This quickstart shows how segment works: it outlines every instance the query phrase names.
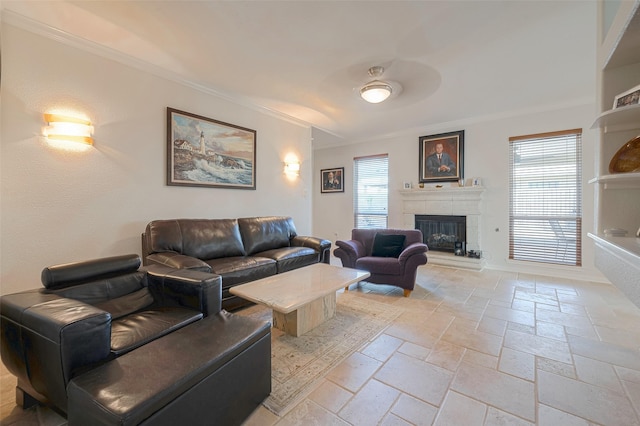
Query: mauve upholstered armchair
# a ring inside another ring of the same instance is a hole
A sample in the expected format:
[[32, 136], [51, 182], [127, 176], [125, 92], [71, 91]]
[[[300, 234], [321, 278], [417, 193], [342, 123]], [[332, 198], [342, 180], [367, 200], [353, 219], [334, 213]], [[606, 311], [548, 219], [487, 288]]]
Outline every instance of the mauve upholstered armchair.
[[337, 247], [333, 254], [341, 260], [343, 266], [368, 271], [371, 275], [365, 280], [371, 283], [392, 285], [402, 288], [405, 298], [409, 296], [415, 285], [418, 266], [427, 264], [427, 255], [428, 247], [423, 242], [422, 231], [415, 229], [353, 229], [351, 240], [345, 241], [338, 240], [336, 243]]

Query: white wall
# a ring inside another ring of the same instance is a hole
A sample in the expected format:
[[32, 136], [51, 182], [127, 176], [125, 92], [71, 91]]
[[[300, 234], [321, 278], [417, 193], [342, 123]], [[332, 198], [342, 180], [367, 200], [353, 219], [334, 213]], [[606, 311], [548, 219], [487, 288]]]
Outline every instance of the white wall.
[[[309, 128], [265, 114], [69, 45], [4, 23], [2, 27], [2, 92], [0, 162], [0, 292], [4, 294], [40, 286], [40, 272], [44, 266], [117, 254], [140, 253], [140, 235], [150, 220], [184, 217], [193, 218], [226, 218], [269, 215], [292, 215], [300, 235], [311, 235], [311, 132]], [[257, 191], [166, 186], [166, 106], [257, 130]], [[95, 125], [95, 146], [86, 152], [74, 153], [52, 149], [41, 135], [44, 125], [43, 114], [56, 107], [86, 114]], [[302, 162], [301, 178], [291, 181], [283, 175], [283, 160], [288, 153], [295, 153]]]
[[[318, 150], [314, 150], [314, 169], [313, 234], [328, 236], [332, 240], [349, 238], [353, 227], [353, 157], [389, 153], [389, 227], [403, 227], [402, 204], [399, 191], [405, 182], [412, 182], [415, 189], [418, 183], [419, 151], [418, 137], [426, 135], [461, 130], [465, 130], [464, 159], [464, 175], [469, 185], [471, 177], [480, 177], [485, 188], [481, 230], [481, 247], [488, 268], [604, 281], [603, 275], [594, 267], [594, 250], [592, 241], [585, 235], [593, 229], [593, 187], [586, 182], [595, 175], [594, 163], [596, 132], [590, 129], [595, 113], [595, 98], [593, 103], [538, 112], [450, 124], [446, 127], [428, 128], [387, 139]], [[583, 268], [556, 267], [508, 260], [508, 204], [509, 200], [508, 181], [508, 137], [513, 136], [582, 128], [583, 134]], [[320, 194], [320, 169], [345, 166], [345, 193]]]

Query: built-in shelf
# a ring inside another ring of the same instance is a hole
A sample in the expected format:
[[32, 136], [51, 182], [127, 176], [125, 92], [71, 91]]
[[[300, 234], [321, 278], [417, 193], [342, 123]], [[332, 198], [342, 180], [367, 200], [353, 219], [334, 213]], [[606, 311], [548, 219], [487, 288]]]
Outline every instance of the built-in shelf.
[[[588, 233], [588, 236], [598, 243], [603, 245], [608, 248], [613, 249], [623, 254], [631, 260], [635, 262], [640, 262], [640, 239], [634, 236], [628, 237], [610, 237]], [[630, 232], [635, 233], [635, 229]]]
[[613, 189], [618, 188], [624, 189], [627, 188], [640, 188], [640, 172], [635, 172], [633, 173], [627, 173], [613, 174], [601, 175], [590, 180], [589, 179], [589, 183], [594, 184], [594, 183], [607, 185], [607, 188]]
[[605, 111], [597, 117], [591, 128], [593, 129], [602, 128], [607, 133], [627, 130], [640, 129], [640, 104], [616, 108], [611, 110]]

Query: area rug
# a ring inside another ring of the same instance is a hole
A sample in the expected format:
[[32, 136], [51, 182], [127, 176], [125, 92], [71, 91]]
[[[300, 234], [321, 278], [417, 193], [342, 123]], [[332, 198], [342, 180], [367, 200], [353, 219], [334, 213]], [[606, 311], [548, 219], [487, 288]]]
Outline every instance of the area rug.
[[[282, 416], [311, 392], [322, 378], [323, 378], [338, 364], [382, 331], [403, 312], [403, 308], [344, 293], [338, 295], [336, 316], [300, 337], [289, 336], [276, 329], [272, 329], [272, 393], [262, 404], [276, 415]], [[271, 310], [261, 306], [253, 306], [237, 313], [271, 321]]]

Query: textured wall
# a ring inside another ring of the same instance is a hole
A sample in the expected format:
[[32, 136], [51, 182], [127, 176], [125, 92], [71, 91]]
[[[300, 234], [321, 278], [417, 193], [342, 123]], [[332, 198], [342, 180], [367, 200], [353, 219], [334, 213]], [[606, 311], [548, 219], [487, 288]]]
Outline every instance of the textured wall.
[[[0, 216], [0, 290], [3, 294], [40, 286], [41, 269], [49, 265], [110, 255], [140, 252], [140, 234], [149, 220], [175, 217], [208, 218], [271, 215], [289, 215], [293, 217], [300, 233], [311, 233], [311, 129], [233, 103], [123, 64], [4, 23], [2, 27], [2, 94], [0, 164], [1, 205]], [[166, 186], [166, 107], [171, 107], [257, 130], [257, 191]], [[94, 124], [95, 147], [83, 152], [71, 152], [52, 149], [41, 135], [44, 125], [43, 114], [57, 108], [86, 114]], [[301, 177], [291, 182], [283, 173], [283, 160], [292, 152], [302, 161]]]

